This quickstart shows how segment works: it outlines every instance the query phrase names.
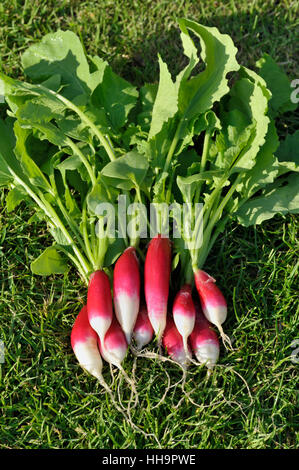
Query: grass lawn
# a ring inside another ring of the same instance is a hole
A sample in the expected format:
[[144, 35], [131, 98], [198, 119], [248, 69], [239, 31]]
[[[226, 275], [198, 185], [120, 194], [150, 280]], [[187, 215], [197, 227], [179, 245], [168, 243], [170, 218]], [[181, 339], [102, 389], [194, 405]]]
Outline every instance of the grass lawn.
[[[69, 448], [147, 448], [297, 448], [299, 444], [298, 409], [298, 363], [291, 361], [292, 343], [298, 336], [298, 218], [294, 216], [276, 217], [260, 226], [247, 228], [230, 225], [218, 240], [206, 264], [206, 269], [215, 275], [228, 301], [229, 309], [225, 330], [233, 340], [234, 350], [229, 352], [222, 347], [219, 362], [209, 378], [205, 369], [191, 366], [186, 379], [184, 395], [181, 386], [181, 369], [173, 364], [140, 357], [136, 362], [129, 353], [124, 366], [129, 374], [134, 366], [140, 406], [131, 410], [131, 419], [143, 432], [136, 431], [115, 408], [99, 384], [79, 367], [70, 347], [70, 331], [75, 317], [86, 300], [86, 290], [73, 269], [67, 277], [59, 276], [44, 278], [31, 275], [30, 264], [51, 241], [42, 224], [28, 225], [27, 221], [31, 215], [22, 204], [13, 214], [6, 213], [3, 191], [0, 206], [0, 338], [5, 344], [5, 362], [0, 365], [0, 448]], [[180, 70], [183, 60], [176, 18], [187, 17], [231, 35], [238, 49], [238, 61], [251, 68], [264, 52], [268, 53], [285, 69], [291, 80], [298, 77], [298, 3], [291, 1], [232, 0], [224, 2], [180, 0], [110, 0], [94, 1], [64, 0], [3, 0], [0, 4], [0, 52], [4, 73], [21, 78], [20, 55], [28, 45], [41, 39], [43, 35], [61, 28], [71, 30], [80, 35], [87, 51], [104, 57], [118, 73], [138, 86], [158, 79], [158, 50], [173, 72]], [[104, 376], [117, 396], [119, 392], [125, 405], [129, 398], [129, 388], [115, 369], [112, 382], [109, 367], [105, 367]], [[281, 136], [298, 128], [298, 116], [293, 113], [285, 116], [278, 129]]]

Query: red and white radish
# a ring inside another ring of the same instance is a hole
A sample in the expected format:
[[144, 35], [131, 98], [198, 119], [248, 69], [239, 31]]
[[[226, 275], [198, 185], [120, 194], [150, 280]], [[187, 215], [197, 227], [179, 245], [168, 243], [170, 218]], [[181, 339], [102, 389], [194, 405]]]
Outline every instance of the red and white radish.
[[149, 319], [147, 309], [144, 304], [140, 309], [137, 318], [133, 332], [133, 337], [136, 343], [138, 351], [140, 350], [152, 340], [154, 331]]
[[107, 332], [106, 333], [103, 341], [98, 337], [98, 343], [101, 354], [104, 360], [117, 367], [121, 371], [125, 378], [132, 388], [132, 391], [137, 395], [137, 393], [134, 382], [129, 377], [123, 368], [122, 363], [126, 356], [128, 348], [128, 346], [125, 335], [115, 316], [114, 315], [111, 324]]
[[144, 287], [145, 297], [149, 318], [154, 331], [157, 336], [158, 344], [161, 344], [161, 340], [166, 324], [167, 308], [168, 302], [169, 288], [171, 269], [171, 244], [168, 238], [159, 234], [150, 241], [146, 255], [144, 269]]
[[82, 368], [98, 379], [101, 383], [102, 379], [102, 368], [103, 364], [97, 343], [98, 336], [94, 329], [90, 326], [87, 313], [87, 307], [84, 306], [76, 318], [71, 333], [71, 345], [77, 359]]
[[101, 354], [104, 359], [108, 362], [120, 368], [123, 361], [127, 353], [128, 345], [126, 340], [125, 335], [116, 318], [113, 317], [110, 327], [106, 333], [103, 342], [99, 337], [99, 345]]
[[175, 324], [178, 331], [182, 337], [185, 351], [186, 355], [188, 355], [188, 347], [187, 343], [189, 335], [192, 333], [194, 326], [196, 313], [194, 303], [192, 297], [192, 288], [190, 284], [186, 284], [181, 287], [174, 300], [173, 305], [173, 319]]
[[219, 288], [216, 284], [216, 280], [203, 270], [198, 269], [194, 274], [196, 288], [199, 295], [201, 306], [204, 314], [208, 321], [215, 325], [218, 329], [225, 345], [227, 342], [231, 348], [230, 338], [225, 334], [221, 325], [225, 322], [227, 315], [227, 305], [226, 300]]
[[213, 368], [217, 361], [219, 357], [220, 348], [219, 341], [218, 337], [216, 333], [213, 329], [211, 324], [206, 318], [202, 312], [200, 306], [196, 304], [196, 318], [194, 328], [190, 336], [190, 342], [192, 350], [194, 353], [196, 358], [201, 364], [205, 364], [209, 370], [210, 369]]
[[118, 259], [114, 267], [113, 280], [113, 295], [115, 314], [125, 334], [128, 345], [130, 343], [133, 330], [139, 310], [140, 300], [140, 280], [139, 263], [136, 255], [136, 251], [134, 247], [128, 247]]
[[87, 294], [87, 309], [89, 322], [93, 329], [95, 330], [102, 341], [111, 324], [113, 315], [113, 309], [111, 291], [109, 278], [103, 270], [98, 270], [91, 274]]
[[163, 337], [163, 345], [166, 350], [168, 354], [175, 362], [179, 363], [182, 367], [186, 369], [188, 365], [190, 356], [191, 357], [192, 353], [190, 349], [188, 349], [187, 355], [185, 350], [182, 337], [177, 328], [172, 317], [168, 315]]
[[109, 395], [115, 407], [124, 417], [130, 424], [136, 426], [132, 423], [131, 418], [124, 413], [123, 409], [119, 407], [112, 392], [102, 375], [102, 369], [103, 363], [99, 348], [99, 338], [95, 330], [91, 326], [88, 319], [87, 306], [84, 306], [76, 318], [71, 333], [71, 345], [77, 359], [82, 368], [98, 379], [100, 383]]

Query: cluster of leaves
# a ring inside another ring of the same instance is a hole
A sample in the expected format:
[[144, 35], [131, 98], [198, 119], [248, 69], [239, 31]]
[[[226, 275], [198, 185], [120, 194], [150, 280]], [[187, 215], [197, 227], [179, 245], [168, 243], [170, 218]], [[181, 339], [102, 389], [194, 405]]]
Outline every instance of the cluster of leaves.
[[[29, 222], [45, 221], [55, 241], [31, 266], [36, 274], [64, 273], [68, 268], [67, 259], [72, 261], [86, 282], [91, 271], [104, 267], [109, 268], [128, 244], [137, 246], [140, 242], [138, 231], [128, 239], [125, 227], [118, 221], [118, 231], [123, 231], [123, 237], [99, 237], [96, 232], [97, 208], [102, 201], [116, 206], [120, 195], [126, 195], [127, 202], [158, 203], [189, 203], [194, 210], [196, 203], [203, 203], [203, 242], [199, 249], [183, 238], [175, 241], [176, 259], [182, 263], [183, 276], [190, 274], [190, 268], [202, 267], [217, 237], [231, 217], [244, 226], [261, 223], [279, 213], [299, 213], [298, 131], [280, 143], [276, 129], [276, 120], [282, 112], [295, 111], [296, 105], [290, 101], [291, 89], [287, 77], [266, 53], [257, 64], [258, 72], [239, 65], [236, 59], [237, 50], [229, 36], [221, 33], [215, 28], [184, 19], [179, 22], [182, 47], [189, 64], [174, 78], [159, 55], [160, 83], [146, 84], [139, 89], [114, 73], [110, 66], [99, 57], [87, 55], [78, 37], [70, 31], [60, 31], [46, 35], [40, 43], [30, 46], [22, 56], [22, 65], [28, 81], [19, 81], [0, 73], [0, 94], [4, 94], [7, 117], [0, 121], [0, 185], [9, 189], [6, 200], [8, 212], [12, 212], [20, 202], [27, 202], [35, 211]], [[190, 33], [199, 39], [204, 70], [197, 73], [198, 52]], [[198, 227], [194, 227], [192, 242], [198, 235]]]

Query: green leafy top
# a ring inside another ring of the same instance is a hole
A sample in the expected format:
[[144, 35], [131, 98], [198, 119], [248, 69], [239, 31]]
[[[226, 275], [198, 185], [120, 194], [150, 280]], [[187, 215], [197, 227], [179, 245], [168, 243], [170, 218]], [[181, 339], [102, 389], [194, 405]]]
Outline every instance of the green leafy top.
[[[139, 89], [114, 73], [109, 64], [100, 57], [87, 55], [79, 38], [71, 31], [59, 31], [49, 34], [26, 50], [21, 59], [27, 81], [17, 80], [0, 73], [0, 89], [5, 95], [7, 118], [0, 121], [0, 186], [10, 188], [6, 199], [8, 211], [12, 212], [21, 203], [29, 204], [36, 214], [30, 219], [46, 222], [55, 242], [31, 265], [33, 272], [43, 275], [67, 272], [67, 259], [73, 263], [86, 283], [92, 271], [99, 268], [109, 269], [127, 244], [141, 245], [146, 243], [136, 231], [129, 237], [121, 217], [116, 216], [116, 229], [112, 237], [109, 231], [113, 225], [108, 214], [98, 214], [98, 203], [111, 202], [111, 210], [117, 213], [118, 196], [126, 196], [125, 208], [132, 202], [187, 203], [191, 205], [194, 228], [191, 239], [186, 237], [182, 225], [182, 239], [174, 243], [176, 266], [180, 258], [185, 277], [190, 278], [190, 265], [193, 269], [203, 265], [217, 237], [231, 218], [245, 226], [261, 223], [277, 214], [298, 213], [298, 132], [279, 142], [275, 122], [282, 112], [294, 110], [296, 106], [290, 101], [290, 84], [287, 77], [270, 56], [265, 54], [257, 64], [257, 71], [251, 70], [236, 61], [237, 50], [231, 38], [214, 27], [202, 25], [187, 19], [180, 19], [179, 24], [183, 51], [188, 63], [175, 77], [158, 54], [160, 75], [158, 84], [145, 84]], [[200, 247], [195, 244], [200, 228], [195, 209], [197, 203], [203, 203], [203, 241]], [[199, 38], [200, 54], [194, 43]], [[104, 236], [99, 238], [97, 230], [103, 230]], [[130, 224], [135, 221], [131, 213]]]

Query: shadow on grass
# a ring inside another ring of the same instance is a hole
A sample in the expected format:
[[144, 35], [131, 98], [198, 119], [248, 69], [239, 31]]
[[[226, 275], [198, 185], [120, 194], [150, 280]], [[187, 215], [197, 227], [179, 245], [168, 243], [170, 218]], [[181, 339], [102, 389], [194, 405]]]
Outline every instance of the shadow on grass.
[[[239, 63], [250, 68], [255, 68], [255, 63], [264, 53], [268, 53], [282, 66], [292, 79], [295, 75], [297, 66], [295, 56], [294, 38], [292, 29], [295, 25], [295, 20], [288, 22], [285, 16], [284, 6], [281, 6], [281, 14], [277, 14], [270, 5], [266, 4], [262, 13], [254, 8], [251, 12], [230, 13], [224, 16], [203, 17], [198, 14], [189, 14], [185, 17], [211, 27], [217, 27], [221, 33], [230, 35], [238, 49], [237, 58]], [[157, 55], [159, 53], [164, 61], [166, 61], [172, 74], [176, 76], [186, 63], [180, 37], [180, 30], [176, 20], [174, 18], [169, 19], [170, 27], [166, 22], [157, 24], [154, 32], [150, 32], [146, 26], [143, 34], [134, 41], [130, 41], [129, 45], [124, 54], [116, 54], [109, 60], [114, 71], [139, 87], [145, 82], [154, 82], [158, 80], [159, 72]], [[119, 49], [117, 26], [114, 23], [114, 33], [110, 37], [109, 41], [115, 50]], [[178, 18], [182, 17], [178, 11]]]

